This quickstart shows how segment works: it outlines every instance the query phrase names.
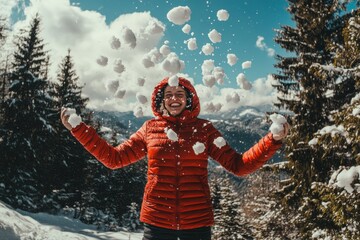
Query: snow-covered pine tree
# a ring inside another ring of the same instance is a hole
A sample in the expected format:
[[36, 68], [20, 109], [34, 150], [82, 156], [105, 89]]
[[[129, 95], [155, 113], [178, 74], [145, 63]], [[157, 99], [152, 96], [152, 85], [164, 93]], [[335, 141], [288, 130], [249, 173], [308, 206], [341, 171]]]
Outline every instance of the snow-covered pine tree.
[[317, 65], [314, 70], [318, 75], [320, 79], [333, 79], [329, 91], [329, 99], [335, 107], [330, 116], [330, 123], [316, 132], [309, 144], [313, 148], [314, 156], [322, 161], [323, 171], [324, 176], [317, 182], [312, 184], [312, 191], [300, 212], [306, 217], [308, 229], [319, 229], [335, 239], [357, 239], [360, 228], [360, 216], [357, 209], [360, 208], [360, 188], [356, 187], [359, 181], [358, 177], [360, 173], [360, 94], [360, 8], [346, 15], [342, 16], [337, 33], [338, 41], [329, 43], [329, 47], [334, 51], [334, 62], [329, 65]]
[[[63, 207], [66, 206], [74, 206], [76, 202], [81, 202], [81, 192], [84, 187], [85, 176], [84, 175], [84, 170], [87, 164], [86, 160], [88, 157], [87, 153], [79, 143], [75, 140], [71, 134], [61, 123], [59, 119], [61, 108], [62, 106], [76, 109], [78, 114], [81, 114], [83, 119], [90, 119], [90, 113], [86, 108], [87, 98], [81, 95], [83, 87], [79, 85], [79, 79], [74, 68], [74, 65], [70, 51], [69, 49], [67, 54], [59, 65], [57, 77], [57, 81], [50, 86], [52, 86], [49, 93], [56, 101], [56, 114], [53, 120], [55, 128], [57, 129], [56, 144], [58, 146], [56, 156], [53, 157], [57, 159], [56, 167], [49, 168], [52, 173], [52, 181], [50, 178], [55, 190], [51, 197], [57, 199], [56, 201]], [[58, 181], [58, 179], [62, 179], [62, 181]]]
[[213, 236], [214, 240], [232, 240], [253, 239], [252, 235], [251, 230], [247, 224], [240, 210], [240, 196], [235, 190], [228, 178], [224, 178], [221, 182], [217, 182], [220, 184], [220, 193], [221, 197], [220, 202], [220, 209], [215, 212], [215, 225], [213, 231]]
[[48, 81], [44, 77], [47, 61], [47, 54], [44, 48], [43, 40], [39, 38], [40, 26], [40, 19], [37, 14], [31, 22], [28, 30], [22, 30], [21, 34], [16, 38], [16, 51], [14, 52], [9, 79], [10, 83], [8, 95], [4, 105], [4, 116], [3, 127], [7, 132], [2, 138], [1, 146], [4, 151], [1, 160], [6, 162], [1, 165], [5, 167], [0, 171], [7, 176], [5, 186], [6, 192], [4, 200], [10, 203], [16, 207], [34, 211], [40, 209], [42, 198], [45, 193], [44, 184], [46, 170], [41, 166], [46, 162], [51, 161], [52, 152], [49, 147], [54, 139], [55, 130], [49, 121], [49, 116], [55, 114], [54, 103], [47, 93], [48, 87]]
[[133, 202], [128, 206], [128, 211], [122, 215], [122, 226], [129, 230], [130, 231], [134, 231], [138, 230], [141, 226], [142, 225], [139, 220], [140, 216], [140, 211], [139, 206], [137, 203]]
[[306, 196], [310, 189], [312, 181], [318, 179], [321, 168], [320, 159], [314, 159], [312, 150], [307, 143], [312, 139], [313, 134], [329, 123], [328, 115], [332, 110], [333, 105], [329, 104], [329, 100], [327, 96], [327, 91], [329, 86], [332, 82], [320, 79], [316, 72], [309, 71], [313, 66], [320, 65], [330, 65], [333, 61], [333, 52], [328, 47], [328, 42], [335, 41], [333, 34], [343, 6], [338, 0], [323, 0], [319, 1], [305, 0], [295, 1], [289, 0], [289, 5], [288, 10], [292, 17], [296, 27], [286, 26], [282, 26], [281, 30], [278, 30], [275, 41], [283, 48], [292, 53], [289, 57], [277, 56], [278, 62], [275, 66], [279, 69], [279, 74], [274, 74], [274, 78], [278, 81], [275, 85], [279, 93], [278, 97], [279, 101], [278, 106], [282, 106], [294, 112], [293, 124], [291, 132], [286, 145], [286, 150], [289, 161], [289, 169], [293, 170], [292, 184], [288, 186], [286, 195], [287, 201], [295, 204], [299, 204], [300, 196]]
[[[273, 77], [278, 81], [275, 85], [279, 92], [279, 101], [278, 106], [283, 106], [295, 113], [291, 134], [287, 142], [286, 150], [292, 175], [291, 184], [282, 190], [289, 207], [298, 213], [295, 223], [298, 228], [299, 238], [311, 238], [316, 229], [331, 230], [335, 239], [346, 236], [351, 238], [353, 233], [342, 235], [341, 230], [345, 227], [341, 213], [346, 213], [353, 225], [347, 230], [357, 229], [359, 225], [356, 218], [343, 203], [350, 199], [343, 199], [339, 196], [329, 195], [332, 191], [328, 188], [316, 187], [326, 185], [330, 179], [331, 173], [341, 165], [353, 164], [358, 153], [351, 152], [352, 144], [345, 144], [349, 139], [341, 134], [352, 129], [358, 129], [359, 124], [353, 125], [356, 121], [348, 125], [346, 131], [341, 127], [337, 129], [337, 134], [330, 133], [323, 135], [330, 126], [335, 127], [334, 122], [339, 126], [344, 124], [344, 120], [350, 118], [346, 116], [354, 106], [349, 108], [350, 102], [358, 91], [357, 84], [359, 60], [359, 31], [357, 23], [358, 10], [347, 14], [346, 7], [350, 1], [289, 1], [289, 11], [293, 17], [295, 27], [284, 26], [278, 33], [276, 40], [283, 48], [293, 53], [290, 57], [279, 57], [276, 66], [281, 70]], [[314, 136], [319, 136], [322, 143], [314, 146]], [[334, 205], [334, 212], [327, 209], [331, 201]], [[352, 202], [358, 206], [359, 202]], [[355, 145], [359, 143], [355, 139]], [[328, 200], [333, 197], [333, 201]]]

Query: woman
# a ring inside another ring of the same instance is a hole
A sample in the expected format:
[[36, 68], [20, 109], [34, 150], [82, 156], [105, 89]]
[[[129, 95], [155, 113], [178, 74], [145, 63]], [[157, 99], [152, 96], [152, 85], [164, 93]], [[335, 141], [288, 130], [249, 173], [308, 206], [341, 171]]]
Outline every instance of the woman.
[[93, 128], [82, 123], [73, 129], [69, 123], [64, 109], [61, 114], [62, 121], [66, 128], [70, 130], [76, 139], [94, 156], [107, 167], [113, 169], [120, 168], [135, 162], [147, 156], [148, 160], [148, 179], [145, 189], [141, 210], [140, 219], [145, 225], [143, 240], [205, 240], [211, 240], [211, 227], [214, 223], [213, 213], [208, 182], [208, 156], [217, 161], [226, 169], [236, 175], [240, 176], [248, 174], [261, 167], [281, 146], [281, 139], [287, 135], [288, 125], [284, 123], [284, 131], [275, 135], [269, 133], [248, 151], [242, 154], [235, 151], [224, 141], [219, 131], [215, 129], [210, 121], [198, 118], [200, 111], [199, 99], [193, 86], [188, 80], [180, 77], [178, 86], [169, 86], [167, 77], [159, 83], [155, 88], [152, 95], [152, 108], [155, 118], [145, 122], [141, 128], [126, 141], [115, 147], [111, 146], [97, 135]]

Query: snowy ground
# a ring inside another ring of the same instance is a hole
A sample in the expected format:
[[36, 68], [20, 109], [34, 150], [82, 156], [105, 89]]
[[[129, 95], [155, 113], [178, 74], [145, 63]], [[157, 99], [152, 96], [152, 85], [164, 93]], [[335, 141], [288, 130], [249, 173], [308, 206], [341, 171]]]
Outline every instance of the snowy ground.
[[17, 210], [14, 209], [0, 201], [0, 239], [3, 240], [116, 240], [142, 240], [142, 233], [116, 232], [100, 232], [96, 230], [96, 227], [84, 224], [79, 221], [62, 216], [56, 216], [43, 213], [39, 213], [35, 214]]

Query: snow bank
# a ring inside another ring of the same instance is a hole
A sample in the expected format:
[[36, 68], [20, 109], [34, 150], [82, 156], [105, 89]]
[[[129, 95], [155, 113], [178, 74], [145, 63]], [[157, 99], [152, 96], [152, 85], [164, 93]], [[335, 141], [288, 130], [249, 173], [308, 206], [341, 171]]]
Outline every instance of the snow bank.
[[142, 239], [142, 233], [114, 232], [100, 232], [96, 230], [96, 226], [86, 225], [77, 220], [62, 216], [57, 216], [44, 213], [39, 213], [35, 214], [13, 209], [9, 206], [0, 201], [0, 238], [8, 240], [38, 240], [42, 239], [61, 240], [93, 240], [104, 239], [133, 240], [138, 240]]

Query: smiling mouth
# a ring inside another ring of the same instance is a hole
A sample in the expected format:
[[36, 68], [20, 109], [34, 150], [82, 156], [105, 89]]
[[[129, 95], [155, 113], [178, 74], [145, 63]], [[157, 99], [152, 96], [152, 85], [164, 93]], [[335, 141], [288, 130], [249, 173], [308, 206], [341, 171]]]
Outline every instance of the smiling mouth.
[[182, 106], [178, 103], [174, 103], [169, 106], [171, 107], [176, 107], [174, 108], [179, 107]]

